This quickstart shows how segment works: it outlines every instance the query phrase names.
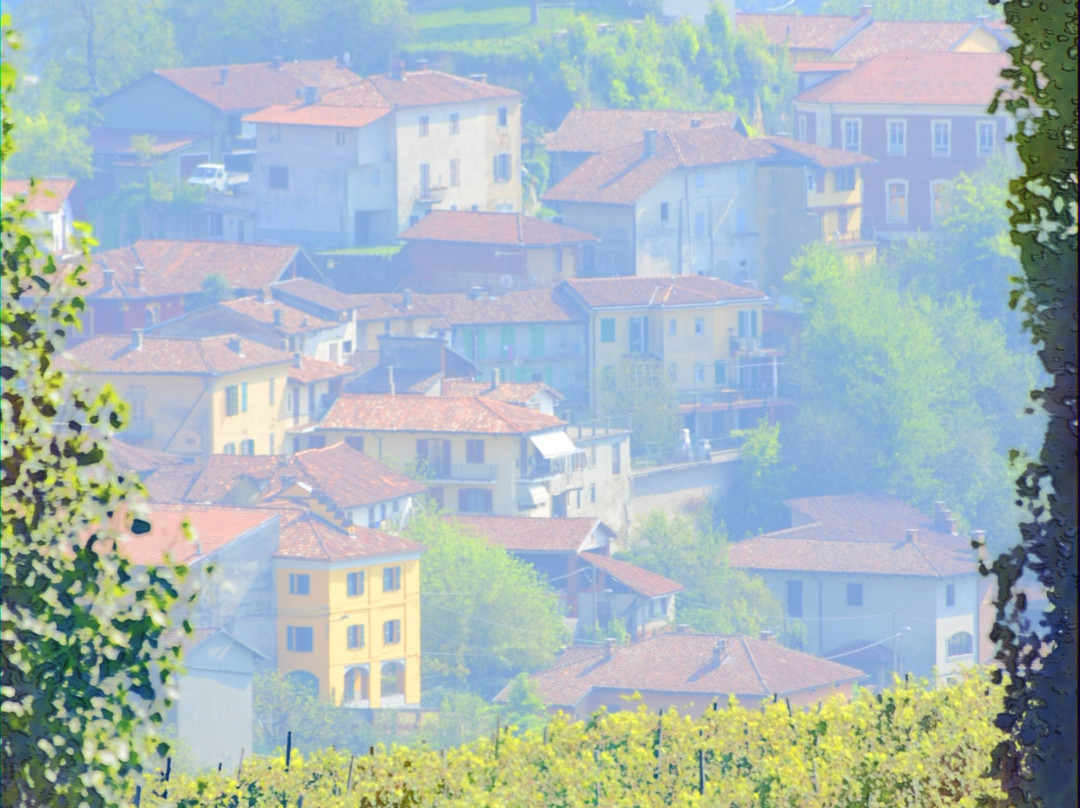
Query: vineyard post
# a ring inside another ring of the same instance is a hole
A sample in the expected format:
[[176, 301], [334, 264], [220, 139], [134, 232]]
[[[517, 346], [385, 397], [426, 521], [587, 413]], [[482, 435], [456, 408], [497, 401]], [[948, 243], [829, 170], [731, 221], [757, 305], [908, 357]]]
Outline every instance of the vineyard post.
[[135, 808], [139, 808], [141, 804], [141, 795], [142, 789], [141, 785], [137, 785], [135, 791], [134, 804]]
[[223, 764], [220, 760], [217, 767], [217, 772], [221, 773], [223, 765]]
[[237, 769], [237, 780], [240, 780], [244, 757], [245, 750], [244, 750], [243, 746], [240, 751], [239, 761]]
[[[169, 782], [171, 775], [171, 757], [168, 757], [166, 763], [166, 769], [163, 777], [163, 781], [167, 784]], [[167, 785], [162, 794], [162, 799], [168, 799], [168, 790]]]
[[500, 724], [501, 716], [497, 716], [496, 723], [495, 733], [494, 752], [494, 756], [497, 761], [498, 758], [499, 748], [500, 728]]
[[288, 772], [290, 768], [292, 745], [292, 731], [288, 729], [287, 733], [285, 761], [285, 771]]
[[699, 749], [697, 755], [698, 759], [699, 791], [702, 796], [704, 797], [706, 780], [704, 765], [704, 749]]

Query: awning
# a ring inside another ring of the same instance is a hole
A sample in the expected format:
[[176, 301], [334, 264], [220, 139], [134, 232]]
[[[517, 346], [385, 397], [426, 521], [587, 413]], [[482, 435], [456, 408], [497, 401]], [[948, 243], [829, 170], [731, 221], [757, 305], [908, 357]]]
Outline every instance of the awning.
[[530, 440], [544, 458], [549, 459], [568, 456], [572, 455], [580, 451], [565, 432], [560, 431], [531, 436]]
[[518, 505], [519, 509], [529, 509], [541, 506], [547, 504], [550, 498], [548, 491], [544, 485], [519, 485], [518, 490]]

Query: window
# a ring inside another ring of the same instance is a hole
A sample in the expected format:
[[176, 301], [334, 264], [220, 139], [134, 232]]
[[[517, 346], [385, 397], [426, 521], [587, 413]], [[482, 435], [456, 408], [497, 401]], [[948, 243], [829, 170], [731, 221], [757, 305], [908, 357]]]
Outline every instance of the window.
[[306, 574], [289, 573], [289, 593], [296, 595], [306, 595], [310, 594], [310, 575]]
[[754, 338], [758, 336], [758, 328], [757, 311], [738, 311], [738, 336], [745, 337]]
[[230, 385], [225, 388], [226, 412], [226, 416], [236, 415], [240, 412], [239, 405], [239, 387], [236, 385]]
[[460, 117], [459, 113], [451, 113], [449, 116], [449, 129], [451, 135], [457, 135], [460, 131]]
[[842, 129], [842, 142], [844, 151], [859, 153], [861, 152], [861, 119], [843, 119], [841, 123]]
[[996, 129], [996, 123], [993, 121], [981, 121], [976, 123], [977, 145], [977, 156], [986, 156], [994, 154], [995, 149]]
[[248, 383], [245, 382], [240, 385], [240, 412], [247, 412], [248, 408]]
[[611, 449], [611, 471], [612, 475], [619, 475], [621, 472], [621, 452], [619, 444], [612, 444]]
[[480, 464], [485, 462], [485, 441], [482, 439], [468, 439], [466, 442], [466, 462], [471, 463]]
[[703, 383], [705, 380], [705, 373], [704, 364], [700, 362], [694, 362], [694, 383]]
[[695, 317], [694, 324], [694, 333], [696, 336], [700, 336], [704, 335], [705, 331], [705, 317]]
[[347, 143], [347, 134], [346, 130], [341, 129], [337, 129], [334, 134], [336, 146], [345, 146]]
[[364, 626], [359, 624], [347, 626], [347, 647], [350, 649], [356, 649], [363, 648], [365, 644], [365, 637]]
[[736, 218], [735, 229], [737, 233], [748, 233], [748, 215], [746, 209], [738, 209], [736, 212]]
[[934, 157], [945, 156], [949, 156], [950, 152], [951, 122], [947, 121], [934, 121], [932, 124], [932, 153]]
[[347, 587], [347, 596], [352, 597], [363, 596], [365, 589], [365, 571], [355, 571], [347, 573], [346, 579]]
[[699, 171], [694, 173], [694, 183], [696, 189], [703, 189], [705, 186], [705, 178], [704, 173]]
[[537, 325], [530, 327], [530, 352], [532, 357], [541, 357], [545, 355], [545, 340], [544, 327]]
[[863, 606], [863, 589], [862, 584], [848, 583], [846, 586], [846, 602], [848, 606]]
[[956, 604], [956, 588], [955, 584], [947, 584], [945, 594], [946, 607], [954, 607]]
[[908, 185], [906, 181], [900, 180], [891, 180], [886, 183], [887, 198], [886, 203], [886, 222], [891, 223], [906, 223], [908, 218], [907, 205], [907, 197]]
[[342, 352], [343, 356], [349, 356], [353, 351], [353, 340], [344, 340], [342, 343]]
[[452, 158], [450, 161], [450, 176], [449, 183], [450, 187], [460, 187], [460, 159], [456, 158]]
[[669, 334], [674, 337], [677, 333], [677, 321], [674, 317], [669, 320]]
[[589, 494], [589, 500], [591, 504], [596, 502], [596, 483], [590, 483]]
[[275, 453], [275, 435], [271, 432], [268, 437], [268, 445], [269, 449], [268, 453], [272, 455]]
[[714, 384], [719, 385], [725, 385], [727, 381], [726, 364], [726, 360], [714, 360]]
[[495, 155], [494, 160], [494, 181], [500, 183], [508, 182], [511, 180], [512, 160], [511, 154], [507, 152], [503, 152]]
[[270, 190], [289, 190], [289, 171], [288, 167], [282, 166], [268, 166], [268, 185]]
[[276, 398], [275, 380], [271, 379], [268, 384], [269, 402], [269, 406], [274, 406]]
[[836, 191], [850, 191], [855, 189], [856, 181], [856, 173], [854, 169], [849, 168], [836, 170], [834, 182]]
[[694, 234], [695, 238], [704, 238], [706, 235], [706, 217], [704, 212], [695, 213], [694, 222]]
[[815, 193], [817, 190], [817, 172], [807, 171], [806, 176], [806, 188], [808, 193]]
[[497, 111], [497, 125], [500, 127], [508, 127], [508, 108], [504, 107], [499, 107]]
[[400, 590], [402, 585], [401, 581], [402, 569], [400, 565], [387, 567], [383, 568], [383, 592]]
[[602, 318], [600, 321], [600, 341], [603, 343], [610, 343], [615, 341], [615, 322], [614, 318]]
[[360, 452], [364, 451], [364, 436], [350, 436], [345, 439], [346, 444], [352, 448]]
[[421, 200], [430, 198], [430, 164], [424, 163], [419, 166], [420, 177], [419, 182], [420, 189], [419, 192]]
[[888, 120], [887, 125], [888, 140], [887, 143], [887, 153], [890, 155], [904, 155], [906, 152], [906, 120]]
[[662, 202], [660, 205], [660, 221], [664, 223], [668, 222], [669, 218], [669, 206], [667, 202]]
[[807, 142], [807, 135], [808, 123], [806, 115], [799, 115], [797, 121], [797, 139], [802, 142]]
[[291, 626], [287, 626], [287, 650], [299, 652], [313, 652], [313, 628], [309, 627]]
[[961, 631], [954, 634], [949, 637], [947, 643], [947, 656], [950, 657], [969, 655], [973, 653], [973, 634]]
[[493, 510], [492, 501], [492, 491], [485, 489], [467, 488], [459, 489], [458, 496], [458, 511], [462, 513], [489, 513]]
[[429, 116], [419, 116], [419, 137], [428, 137], [429, 133]]
[[254, 455], [255, 451], [254, 439], [246, 439], [240, 442], [240, 453], [243, 455]]
[[383, 627], [383, 642], [387, 645], [398, 644], [401, 640], [401, 621], [396, 619], [384, 622]]
[[630, 317], [629, 322], [629, 352], [632, 354], [641, 354], [649, 352], [649, 325], [648, 318], [643, 316]]
[[803, 587], [801, 581], [788, 581], [786, 584], [786, 600], [787, 616], [791, 617], [800, 618], [803, 616], [803, 606], [802, 601]]
[[224, 444], [223, 449], [223, 453], [227, 455], [236, 455], [236, 447], [235, 443], [231, 442]]
[[938, 223], [949, 213], [949, 182], [945, 180], [933, 180], [930, 184], [931, 206], [931, 222]]

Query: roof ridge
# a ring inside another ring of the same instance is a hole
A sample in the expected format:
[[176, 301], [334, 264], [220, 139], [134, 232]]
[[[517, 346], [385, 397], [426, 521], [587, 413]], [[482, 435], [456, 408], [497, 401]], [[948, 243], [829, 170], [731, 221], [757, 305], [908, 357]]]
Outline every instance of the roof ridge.
[[752, 652], [750, 648], [745, 635], [737, 635], [743, 646], [752, 669], [760, 682], [764, 691], [769, 692], [770, 688], [764, 679], [757, 665]]

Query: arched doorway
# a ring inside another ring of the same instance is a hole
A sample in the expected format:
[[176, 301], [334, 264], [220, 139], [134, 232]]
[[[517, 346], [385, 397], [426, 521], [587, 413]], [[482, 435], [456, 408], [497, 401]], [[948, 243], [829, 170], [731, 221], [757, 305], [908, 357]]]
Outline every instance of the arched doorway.
[[349, 668], [345, 671], [342, 706], [365, 707], [369, 706], [370, 671], [366, 664]]
[[309, 672], [301, 670], [298, 670], [287, 673], [285, 679], [302, 689], [307, 690], [313, 696], [319, 696], [319, 681], [317, 677]]
[[382, 707], [405, 705], [405, 663], [402, 659], [382, 663], [380, 673], [380, 703]]

